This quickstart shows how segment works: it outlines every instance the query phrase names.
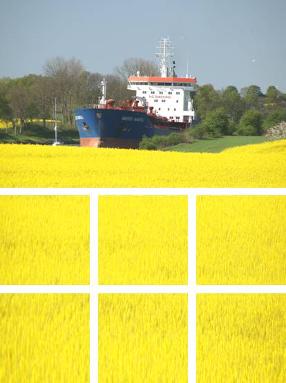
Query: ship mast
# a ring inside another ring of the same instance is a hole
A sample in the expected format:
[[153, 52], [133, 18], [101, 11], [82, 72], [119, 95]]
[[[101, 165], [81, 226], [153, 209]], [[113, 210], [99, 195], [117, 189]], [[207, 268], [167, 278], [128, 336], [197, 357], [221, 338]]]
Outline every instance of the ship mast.
[[104, 77], [100, 84], [101, 90], [101, 96], [100, 103], [101, 105], [105, 105], [106, 101], [106, 91], [107, 83], [105, 78]]
[[61, 145], [60, 144], [60, 142], [58, 140], [57, 121], [57, 100], [55, 97], [54, 102], [54, 133], [55, 131], [53, 146]]
[[173, 56], [173, 47], [169, 38], [162, 38], [159, 43], [159, 47], [157, 47], [158, 51], [156, 54], [157, 57], [159, 57], [159, 61], [160, 71], [161, 77], [168, 77], [170, 70], [171, 65], [170, 64], [171, 59]]

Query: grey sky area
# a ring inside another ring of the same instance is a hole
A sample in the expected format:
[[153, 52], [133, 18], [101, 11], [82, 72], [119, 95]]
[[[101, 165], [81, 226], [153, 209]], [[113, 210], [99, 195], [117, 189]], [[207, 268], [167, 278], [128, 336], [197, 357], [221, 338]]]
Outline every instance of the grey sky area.
[[199, 84], [212, 83], [218, 89], [232, 84], [239, 88], [252, 84], [258, 84], [264, 90], [269, 85], [274, 85], [286, 92], [286, 0], [143, 0], [100, 1], [94, 0], [0, 0], [0, 76], [18, 77], [31, 73], [40, 74], [47, 59], [60, 56], [67, 58], [74, 57], [80, 59], [86, 69], [93, 72], [110, 73], [127, 58], [138, 57], [153, 59], [158, 40], [162, 37], [170, 37], [175, 47], [175, 55], [178, 74], [185, 75], [188, 61], [191, 74], [197, 76]]

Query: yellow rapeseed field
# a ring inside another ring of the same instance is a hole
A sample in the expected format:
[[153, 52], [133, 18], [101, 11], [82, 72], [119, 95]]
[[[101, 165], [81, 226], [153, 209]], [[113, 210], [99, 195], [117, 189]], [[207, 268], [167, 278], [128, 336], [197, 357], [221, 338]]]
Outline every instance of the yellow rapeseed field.
[[89, 295], [73, 294], [0, 294], [0, 383], [89, 383]]
[[247, 146], [227, 150], [221, 153], [190, 153], [158, 152], [116, 149], [101, 149], [76, 147], [63, 147], [20, 145], [0, 145], [0, 187], [286, 187], [286, 140]]
[[188, 367], [187, 346], [188, 342], [187, 331], [187, 294], [100, 294], [99, 299], [99, 383], [135, 383], [159, 382], [170, 383], [187, 383]]
[[286, 237], [285, 233], [286, 217], [286, 196], [200, 196], [197, 201], [197, 275], [198, 283], [205, 284], [286, 284]]
[[[0, 129], [4, 129], [11, 128], [13, 127], [13, 123], [11, 121], [7, 121], [3, 120], [0, 119]], [[43, 124], [43, 120], [41, 119], [33, 119], [29, 120], [30, 124], [32, 121], [32, 123]], [[51, 119], [46, 119], [46, 124], [52, 124], [56, 121]], [[20, 124], [20, 120], [19, 119], [14, 121], [18, 127]], [[57, 120], [57, 123], [58, 125], [62, 123], [61, 122], [60, 120]]]
[[0, 225], [1, 229], [0, 236], [0, 284], [89, 284], [89, 198], [84, 196], [0, 196]]
[[99, 200], [99, 282], [103, 284], [188, 284], [188, 240], [187, 236], [188, 218], [187, 196], [101, 196]]
[[11, 122], [7, 122], [2, 120], [0, 120], [0, 129], [3, 129], [12, 128], [12, 124]]
[[197, 383], [228, 383], [232, 382], [243, 383], [286, 383], [286, 356], [285, 349], [286, 329], [285, 325], [286, 311], [286, 295], [276, 294], [205, 294], [197, 296]]

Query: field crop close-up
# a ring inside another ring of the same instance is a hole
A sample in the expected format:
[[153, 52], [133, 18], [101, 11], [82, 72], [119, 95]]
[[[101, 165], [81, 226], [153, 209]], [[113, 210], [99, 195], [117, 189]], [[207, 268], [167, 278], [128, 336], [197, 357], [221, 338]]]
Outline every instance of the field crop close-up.
[[1, 229], [0, 240], [0, 284], [89, 284], [89, 197], [85, 196], [0, 196], [0, 223]]
[[188, 369], [188, 331], [187, 306], [188, 302], [186, 294], [100, 294], [99, 299], [99, 383], [108, 382], [127, 383], [136, 382], [140, 383], [153, 382], [163, 382], [170, 383], [174, 382], [187, 383]]
[[73, 294], [0, 294], [0, 356], [1, 360], [0, 367], [0, 383], [67, 383], [89, 383], [89, 295]]
[[197, 279], [199, 284], [286, 284], [286, 238], [285, 234], [286, 214], [286, 196], [200, 196], [197, 200]]
[[185, 153], [146, 151], [115, 149], [101, 149], [78, 147], [58, 147], [34, 145], [0, 145], [0, 187], [7, 187], [284, 187], [286, 183], [286, 172], [285, 168], [286, 156], [286, 140], [256, 144], [226, 150], [220, 153]]
[[286, 296], [282, 294], [198, 294], [197, 299], [197, 383], [219, 383], [223, 382], [256, 383], [284, 383], [286, 379], [286, 367], [285, 342], [286, 332], [285, 327], [286, 309]]
[[186, 196], [100, 196], [99, 201], [99, 283], [105, 284], [187, 284], [188, 280], [188, 202]]

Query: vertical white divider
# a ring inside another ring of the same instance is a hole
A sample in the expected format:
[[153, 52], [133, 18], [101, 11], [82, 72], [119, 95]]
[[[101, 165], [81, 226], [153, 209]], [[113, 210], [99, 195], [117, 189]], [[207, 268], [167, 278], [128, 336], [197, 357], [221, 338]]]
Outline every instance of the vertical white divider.
[[196, 194], [189, 194], [188, 197], [188, 383], [196, 383]]
[[90, 196], [90, 383], [98, 383], [98, 193], [94, 191], [91, 191]]

